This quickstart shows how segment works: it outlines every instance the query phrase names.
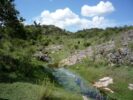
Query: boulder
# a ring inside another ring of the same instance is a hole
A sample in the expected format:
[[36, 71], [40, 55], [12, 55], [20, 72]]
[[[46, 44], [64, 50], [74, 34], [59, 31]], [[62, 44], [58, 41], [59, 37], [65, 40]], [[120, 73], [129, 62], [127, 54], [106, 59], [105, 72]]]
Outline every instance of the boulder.
[[130, 89], [128, 90], [133, 90], [133, 84], [129, 84], [128, 88]]
[[105, 91], [113, 93], [115, 92], [113, 91], [109, 88], [105, 87], [107, 88], [103, 88]]
[[102, 87], [106, 87], [110, 84], [113, 84], [113, 79], [109, 77], [106, 77], [99, 79], [99, 81], [94, 83], [96, 84], [92, 85], [98, 88]]
[[48, 62], [50, 61], [50, 57], [47, 56], [49, 55], [43, 55], [39, 58], [41, 61]]
[[114, 91], [112, 91], [109, 87], [108, 89], [108, 85], [113, 84], [113, 79], [109, 77], [105, 77], [100, 79], [98, 80], [100, 81], [95, 82], [93, 85], [94, 87], [102, 89], [109, 92], [114, 93]]
[[51, 60], [49, 56], [47, 54], [43, 54], [41, 51], [36, 53], [35, 52], [34, 57], [35, 57], [40, 60], [45, 62], [49, 62]]

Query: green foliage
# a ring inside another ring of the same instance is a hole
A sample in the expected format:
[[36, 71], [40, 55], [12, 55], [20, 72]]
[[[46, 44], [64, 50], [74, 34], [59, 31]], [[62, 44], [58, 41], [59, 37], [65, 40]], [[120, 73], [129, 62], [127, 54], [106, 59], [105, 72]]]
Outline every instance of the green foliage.
[[58, 35], [62, 36], [63, 35], [68, 35], [68, 31], [67, 33], [66, 31], [59, 28], [55, 26], [51, 25], [43, 25], [42, 28], [42, 34], [47, 35]]
[[[8, 84], [2, 83], [0, 83], [0, 97], [1, 99], [18, 100], [82, 100], [82, 96], [78, 94], [72, 93], [61, 88], [57, 87], [52, 83], [51, 83], [46, 79], [41, 83], [43, 84], [37, 84], [39, 85], [29, 83], [17, 82], [9, 84], [8, 82]], [[45, 98], [42, 98], [43, 97]]]
[[23, 19], [22, 17], [19, 17], [19, 12], [15, 9], [14, 0], [1, 0], [0, 3], [0, 13], [1, 11], [0, 16], [0, 23], [1, 21], [0, 25], [1, 23], [0, 27], [4, 28], [3, 29], [4, 35], [5, 33], [11, 36], [12, 37], [16, 37], [25, 39], [26, 37], [26, 36], [23, 24], [20, 23], [24, 20]]
[[89, 42], [84, 42], [84, 46], [87, 47], [88, 47], [92, 44]]
[[78, 41], [78, 44], [80, 44], [80, 41]]
[[49, 78], [46, 77], [41, 83], [41, 87], [39, 91], [37, 92], [39, 92], [39, 96], [37, 97], [40, 97], [39, 100], [43, 100], [47, 99], [47, 100], [51, 98], [54, 86], [55, 85], [51, 83]]
[[119, 33], [132, 29], [133, 29], [133, 26], [126, 26], [122, 27], [117, 27], [111, 28], [107, 28], [103, 30], [103, 29], [94, 28], [90, 29], [86, 29], [78, 31], [73, 34], [71, 34], [71, 37], [76, 38], [92, 39], [93, 39], [93, 42], [95, 38], [95, 42], [99, 42], [99, 40], [103, 40], [100, 42], [105, 42], [106, 41], [113, 40], [117, 35], [118, 37]]
[[44, 46], [48, 46], [50, 44], [51, 40], [52, 39], [46, 39], [44, 43]]
[[25, 26], [26, 34], [27, 39], [31, 39], [38, 40], [36, 39], [40, 40], [41, 38], [42, 33], [42, 29], [40, 25], [28, 25], [30, 26]]
[[[11, 59], [8, 60], [7, 59], [6, 57], [6, 61], [7, 61], [9, 62], [3, 62], [5, 61], [0, 62], [1, 65], [0, 70], [0, 81], [3, 82], [8, 82], [21, 81], [34, 82], [38, 80], [43, 80], [43, 79], [45, 76], [45, 74], [50, 75], [50, 74], [46, 72], [42, 66], [36, 66], [30, 63], [29, 63], [27, 59], [23, 60], [20, 60], [12, 59], [14, 61], [9, 60]], [[49, 77], [52, 78], [52, 76]]]
[[13, 1], [15, 0], [1, 0], [0, 3], [0, 13], [1, 11], [0, 15], [1, 27], [3, 25], [9, 27], [15, 27], [13, 26], [19, 23], [19, 21], [17, 17], [19, 13], [15, 8], [14, 5]]
[[59, 64], [59, 62], [55, 62], [51, 64], [48, 64], [48, 67], [52, 68], [56, 68], [60, 67]]
[[79, 49], [79, 46], [78, 45], [74, 45], [74, 49]]

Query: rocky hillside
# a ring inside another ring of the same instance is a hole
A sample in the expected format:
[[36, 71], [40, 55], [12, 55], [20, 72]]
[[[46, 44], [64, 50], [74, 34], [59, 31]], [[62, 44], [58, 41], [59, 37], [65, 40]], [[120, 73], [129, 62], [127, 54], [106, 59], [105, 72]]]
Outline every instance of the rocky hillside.
[[132, 49], [133, 49], [132, 47], [133, 43], [133, 30], [131, 30], [124, 32], [120, 33], [120, 34], [117, 38], [113, 37], [116, 39], [97, 45], [91, 46], [87, 48], [84, 50], [79, 50], [74, 53], [68, 57], [69, 58], [64, 59], [60, 62], [61, 66], [67, 65], [71, 65], [75, 64], [83, 59], [87, 57], [89, 57], [94, 60], [96, 59], [100, 59], [100, 56], [106, 57], [108, 59], [108, 63], [113, 64], [126, 64], [124, 63], [129, 64], [133, 64], [133, 53]]

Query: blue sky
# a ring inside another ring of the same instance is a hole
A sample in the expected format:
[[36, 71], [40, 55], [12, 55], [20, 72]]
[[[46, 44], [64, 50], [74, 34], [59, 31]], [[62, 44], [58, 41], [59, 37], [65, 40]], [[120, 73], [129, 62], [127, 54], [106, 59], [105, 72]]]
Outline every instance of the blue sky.
[[133, 25], [133, 12], [132, 14], [133, 6], [133, 0], [15, 0], [16, 7], [20, 12], [21, 16], [23, 16], [26, 20], [26, 22], [24, 23], [30, 24], [35, 20], [39, 23], [44, 24], [51, 25], [51, 24], [59, 27], [65, 29], [72, 31], [75, 31], [86, 28], [92, 28], [94, 27], [103, 28], [115, 26], [129, 25]]

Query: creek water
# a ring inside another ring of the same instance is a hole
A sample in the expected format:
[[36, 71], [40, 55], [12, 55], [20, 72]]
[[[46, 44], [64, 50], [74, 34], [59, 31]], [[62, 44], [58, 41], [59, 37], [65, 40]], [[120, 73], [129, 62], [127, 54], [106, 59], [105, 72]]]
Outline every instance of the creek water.
[[52, 74], [56, 81], [66, 89], [72, 91], [83, 95], [94, 100], [107, 100], [107, 97], [103, 96], [99, 91], [86, 81], [78, 75], [77, 74], [72, 72], [67, 69], [63, 68], [59, 68], [53, 69], [47, 68], [48, 71]]

